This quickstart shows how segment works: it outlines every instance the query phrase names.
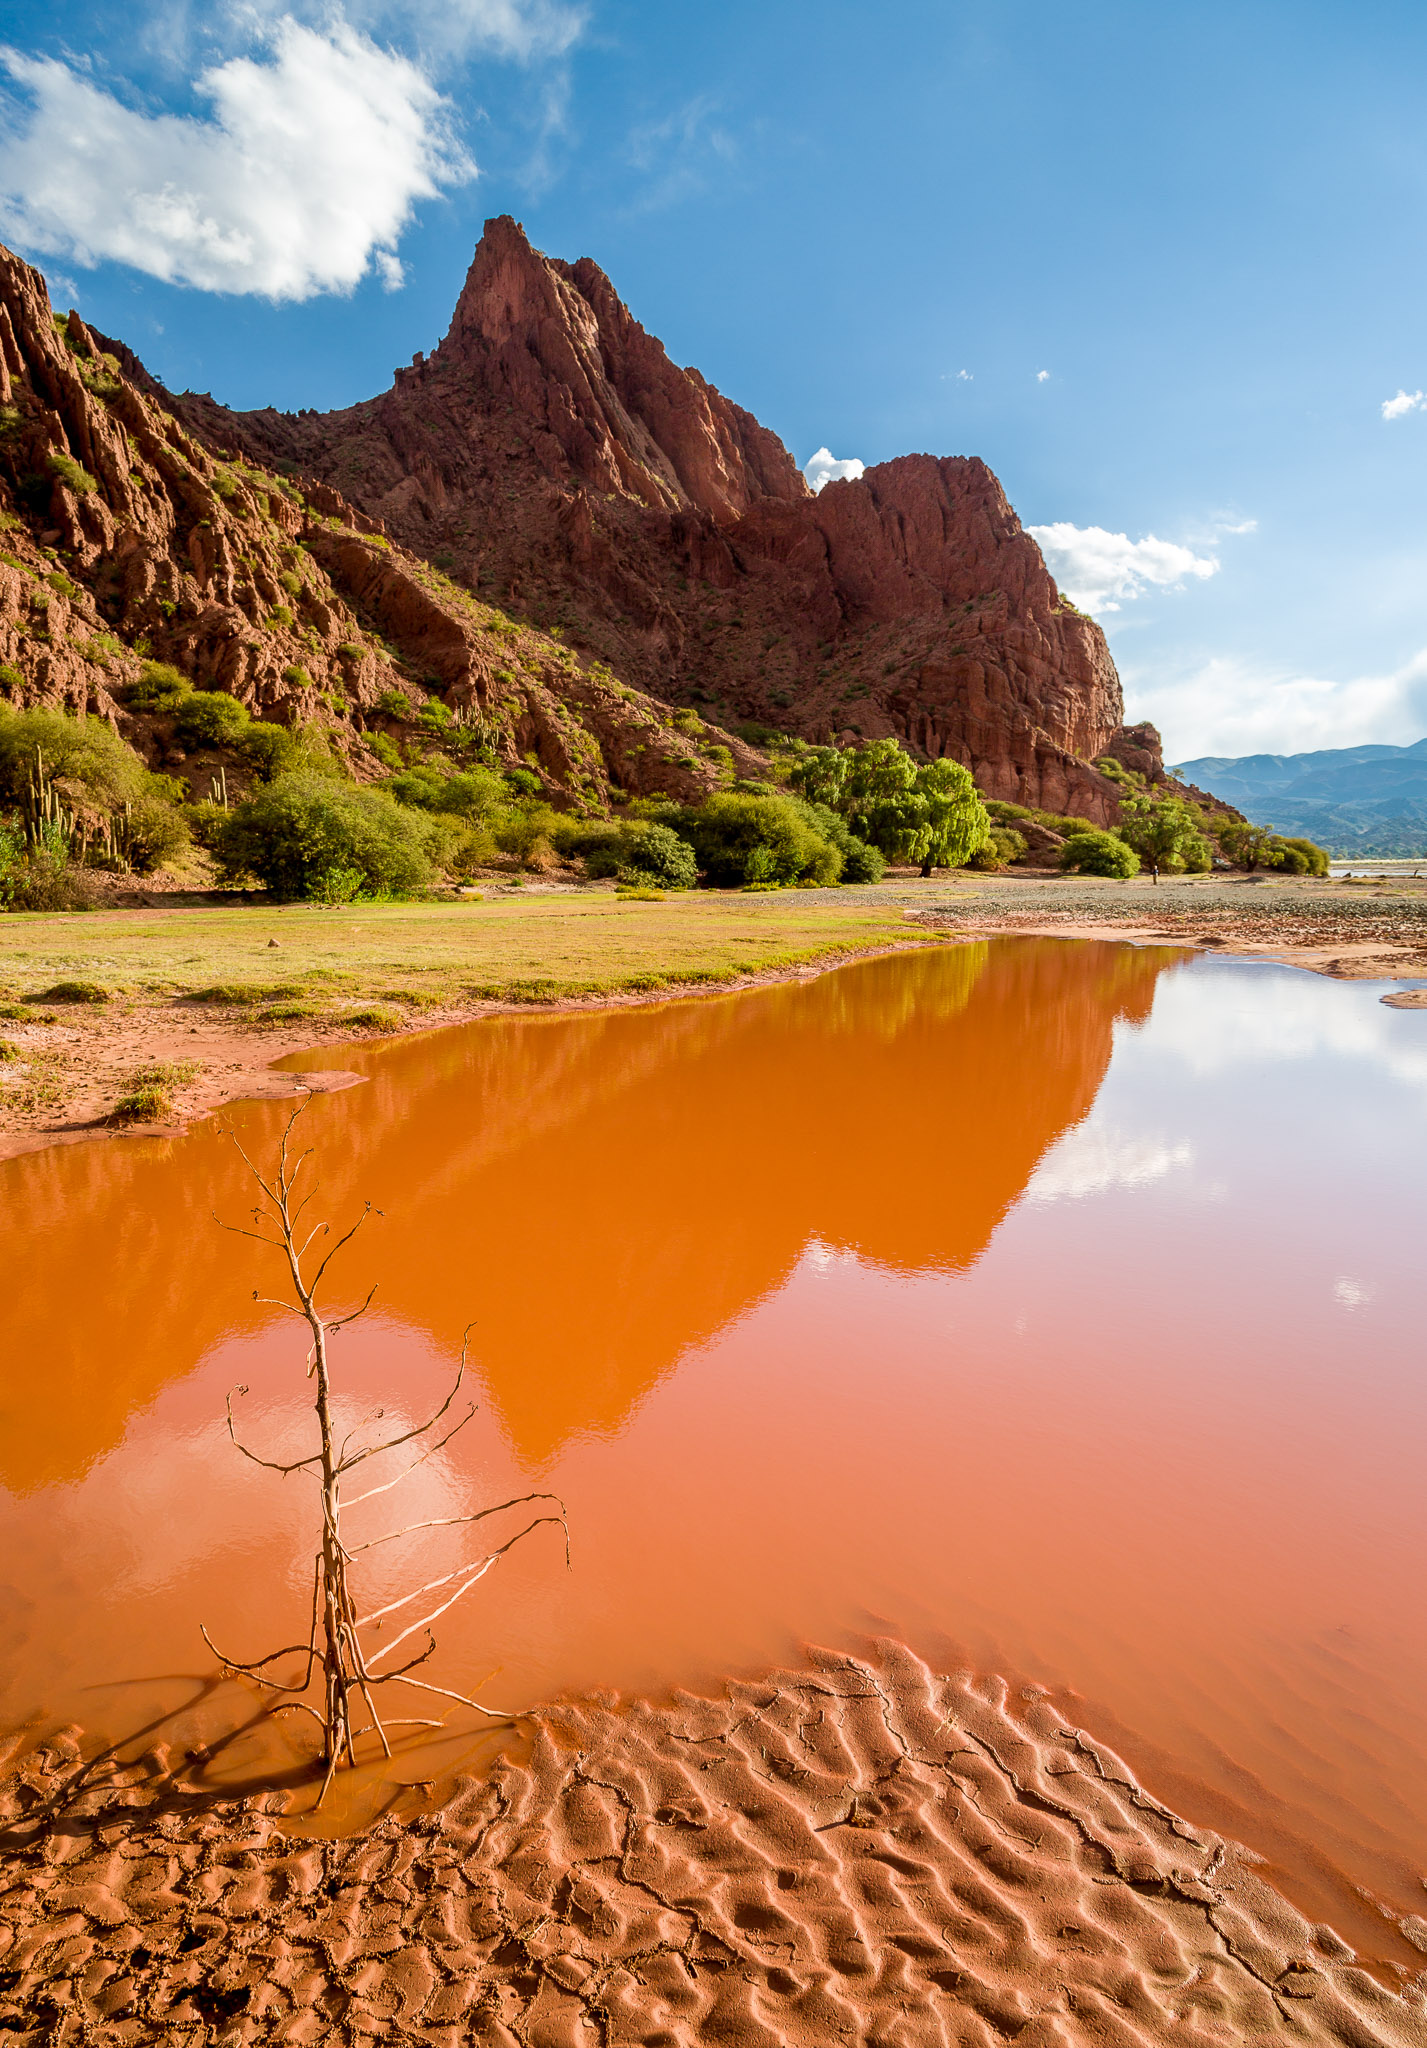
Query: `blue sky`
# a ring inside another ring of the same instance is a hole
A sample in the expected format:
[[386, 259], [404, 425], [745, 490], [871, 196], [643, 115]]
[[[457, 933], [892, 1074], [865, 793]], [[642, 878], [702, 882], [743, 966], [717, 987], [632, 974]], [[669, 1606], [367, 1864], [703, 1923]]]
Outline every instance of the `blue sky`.
[[0, 0], [6, 99], [0, 106], [0, 235], [47, 271], [56, 297], [130, 342], [164, 380], [238, 405], [331, 406], [371, 394], [443, 331], [484, 217], [512, 211], [551, 254], [595, 257], [647, 328], [781, 434], [802, 464], [820, 450], [869, 464], [912, 449], [984, 456], [1065, 583], [1107, 626], [1133, 715], [1156, 718], [1171, 756], [1419, 739], [1427, 730], [1427, 282], [1420, 228], [1427, 205], [1427, 12], [1404, 4], [1048, 4], [1048, 0], [854, 6], [843, 0], [734, 0], [700, 11], [637, 0], [297, 0], [190, 6], [183, 0], [135, 0], [130, 9]]

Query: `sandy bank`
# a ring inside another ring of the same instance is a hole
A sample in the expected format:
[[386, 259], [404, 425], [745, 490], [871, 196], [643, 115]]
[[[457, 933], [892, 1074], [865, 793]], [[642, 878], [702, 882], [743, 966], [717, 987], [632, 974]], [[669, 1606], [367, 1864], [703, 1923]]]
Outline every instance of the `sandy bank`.
[[85, 1795], [43, 1836], [25, 1821], [74, 1771], [62, 1741], [31, 1757], [3, 1785], [6, 1847], [0, 1896], [0, 2025], [17, 2041], [316, 2042], [320, 2039], [551, 2044], [727, 2042], [745, 2048], [791, 2043], [1002, 2044], [1340, 2043], [1390, 2048], [1427, 2041], [1427, 1973], [1387, 1991], [1329, 1929], [1311, 1925], [1257, 1877], [1241, 1851], [1167, 1812], [1112, 1753], [1069, 1726], [1039, 1694], [1010, 1698], [1000, 1681], [933, 1675], [903, 1648], [881, 1645], [875, 1663], [817, 1655], [808, 1669], [662, 1707], [591, 1700], [536, 1715], [527, 1747], [431, 1813], [331, 1843], [292, 1837], [264, 1801], [212, 1804], [134, 1779], [123, 1812]]

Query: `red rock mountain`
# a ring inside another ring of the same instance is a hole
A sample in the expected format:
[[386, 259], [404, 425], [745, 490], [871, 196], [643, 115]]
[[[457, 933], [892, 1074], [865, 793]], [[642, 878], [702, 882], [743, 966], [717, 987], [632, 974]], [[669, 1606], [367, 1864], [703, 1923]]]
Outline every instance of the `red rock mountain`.
[[[1092, 766], [1123, 730], [1120, 684], [1100, 628], [1064, 600], [990, 470], [977, 458], [907, 455], [812, 494], [779, 438], [691, 370], [677, 368], [588, 258], [571, 265], [539, 255], [510, 218], [488, 222], [446, 337], [428, 360], [418, 356], [383, 396], [331, 414], [230, 413], [205, 396], [159, 394], [200, 442], [324, 484], [461, 585], [546, 629], [664, 703], [698, 706], [725, 724], [756, 721], [810, 737], [899, 734], [919, 750], [965, 761], [986, 793], [1105, 820], [1116, 815], [1116, 787]], [[143, 374], [128, 353], [109, 343], [134, 378]]]
[[357, 777], [383, 773], [382, 738], [455, 744], [459, 729], [508, 766], [534, 766], [551, 794], [598, 810], [617, 791], [696, 800], [736, 771], [756, 774], [765, 763], [734, 737], [676, 715], [561, 643], [482, 600], [391, 539], [326, 485], [309, 481], [303, 491], [269, 465], [216, 456], [124, 346], [93, 334], [77, 314], [54, 315], [40, 274], [0, 248], [0, 698], [107, 717], [156, 767], [180, 771], [199, 797], [219, 766], [241, 789], [247, 773], [232, 759], [179, 738], [172, 715], [135, 710], [126, 699], [148, 660], [170, 664], [203, 689], [230, 693], [261, 721], [320, 726]]

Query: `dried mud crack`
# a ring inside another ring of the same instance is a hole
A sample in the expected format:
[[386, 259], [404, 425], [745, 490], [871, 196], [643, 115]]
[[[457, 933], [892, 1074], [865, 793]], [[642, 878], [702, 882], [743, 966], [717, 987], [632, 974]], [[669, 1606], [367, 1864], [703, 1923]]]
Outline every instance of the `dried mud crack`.
[[[934, 1675], [901, 1646], [883, 1644], [873, 1664], [818, 1653], [807, 1670], [668, 1704], [567, 1703], [533, 1717], [528, 1755], [499, 1759], [486, 1779], [462, 1781], [439, 1811], [333, 1843], [295, 1838], [268, 1799], [176, 1807], [136, 1770], [124, 1806], [62, 1796], [79, 1768], [74, 1743], [62, 1738], [27, 1754], [5, 1781], [0, 1907], [0, 2033], [17, 2042], [361, 2042], [572, 2044], [965, 2044], [1341, 2043], [1350, 2048], [1427, 2042], [1427, 1975], [1389, 1992], [1260, 1880], [1230, 1845], [1177, 1819], [1140, 1789], [1125, 1765], [1037, 1697], [1012, 1703], [1000, 1681]], [[62, 1819], [41, 1832], [32, 1818], [59, 1797]]]

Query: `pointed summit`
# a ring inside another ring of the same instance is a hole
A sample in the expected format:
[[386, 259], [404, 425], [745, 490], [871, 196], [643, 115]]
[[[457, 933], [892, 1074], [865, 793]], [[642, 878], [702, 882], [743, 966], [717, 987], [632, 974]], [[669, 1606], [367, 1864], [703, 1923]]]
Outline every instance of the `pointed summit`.
[[697, 510], [724, 524], [763, 498], [795, 503], [810, 493], [782, 441], [690, 370], [680, 369], [632, 316], [603, 272], [588, 258], [569, 266], [534, 251], [519, 223], [503, 215], [486, 223], [447, 334], [427, 368], [443, 384], [464, 382], [487, 403], [509, 403], [534, 430], [537, 456], [551, 478], [576, 478], [607, 494], [623, 494], [666, 511]]

